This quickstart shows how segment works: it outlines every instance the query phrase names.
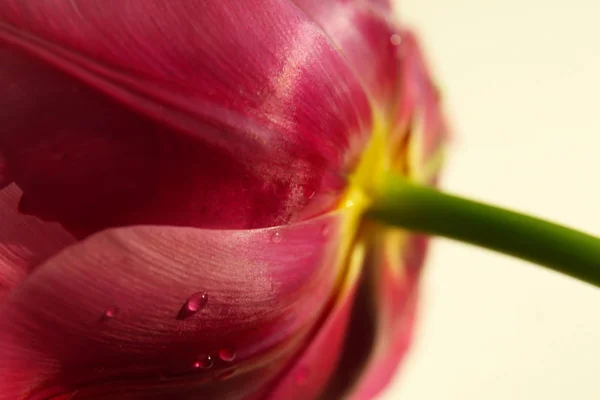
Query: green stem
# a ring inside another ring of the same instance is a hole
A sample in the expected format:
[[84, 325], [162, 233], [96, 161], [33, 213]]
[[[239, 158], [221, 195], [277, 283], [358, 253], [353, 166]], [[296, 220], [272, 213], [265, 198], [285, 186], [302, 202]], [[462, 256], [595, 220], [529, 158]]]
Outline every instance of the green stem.
[[389, 225], [394, 225], [413, 231], [442, 236], [483, 247], [536, 263], [600, 287], [600, 239], [578, 231], [533, 217], [443, 193], [435, 189], [419, 185], [397, 176], [387, 176], [382, 190], [376, 195], [373, 203], [367, 212], [368, 216]]

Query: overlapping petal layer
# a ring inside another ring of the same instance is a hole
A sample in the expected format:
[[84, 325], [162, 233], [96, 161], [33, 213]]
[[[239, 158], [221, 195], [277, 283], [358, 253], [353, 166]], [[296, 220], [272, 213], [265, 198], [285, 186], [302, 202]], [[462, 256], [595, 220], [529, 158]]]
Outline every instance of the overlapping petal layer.
[[[0, 179], [0, 194], [0, 317], [0, 400], [26, 395], [41, 399], [66, 393], [73, 398], [190, 399], [197, 397], [239, 399], [307, 399], [315, 397], [369, 399], [387, 384], [407, 348], [411, 333], [417, 282], [425, 247], [423, 239], [383, 229], [357, 247], [346, 246], [357, 232], [339, 227], [349, 219], [344, 211], [313, 218], [336, 208], [346, 187], [344, 176], [353, 172], [378, 120], [398, 163], [411, 178], [431, 182], [436, 168], [435, 158], [447, 133], [436, 92], [413, 34], [395, 29], [388, 0], [250, 0], [242, 2], [138, 0], [41, 0], [33, 2], [0, 1], [0, 126]], [[17, 201], [20, 212], [60, 223], [67, 229], [16, 213]], [[75, 245], [72, 234], [80, 238], [91, 237]], [[271, 229], [227, 230], [275, 226]], [[101, 231], [112, 226], [137, 226]]]
[[[183, 1], [173, 3], [165, 0], [92, 2], [76, 0], [48, 0], [36, 2], [4, 1], [0, 8], [0, 78], [9, 84], [2, 86], [0, 124], [6, 128], [0, 136], [0, 152], [7, 175], [24, 189], [30, 213], [61, 222], [86, 234], [107, 226], [144, 222], [210, 227], [251, 228], [276, 225], [304, 218], [303, 208], [315, 215], [331, 208], [344, 183], [339, 177], [351, 169], [370, 133], [371, 110], [362, 86], [329, 37], [303, 11], [287, 0], [253, 0], [240, 3]], [[171, 216], [161, 212], [170, 207]]]
[[[371, 310], [374, 319], [372, 348], [362, 367], [360, 376], [353, 382], [349, 382], [348, 399], [355, 400], [365, 400], [372, 399], [386, 387], [399, 367], [411, 342], [413, 332], [418, 290], [418, 281], [427, 249], [427, 239], [398, 231], [387, 231], [374, 251], [366, 272], [374, 288]], [[398, 249], [402, 249], [401, 255]]]
[[406, 131], [410, 133], [408, 150], [404, 155], [408, 160], [411, 170], [407, 172], [414, 178], [425, 183], [430, 183], [430, 177], [438, 172], [440, 166], [439, 157], [449, 133], [449, 129], [441, 106], [439, 89], [435, 83], [425, 61], [423, 52], [415, 36], [411, 31], [403, 30], [401, 35], [402, 39], [399, 49], [402, 55], [401, 89], [400, 98], [392, 125], [391, 142], [394, 146], [406, 137]]
[[[140, 227], [120, 228], [99, 233], [55, 256], [42, 265], [0, 304], [0, 375], [1, 399], [11, 400], [27, 394], [43, 398], [77, 390], [76, 398], [104, 398], [124, 393], [133, 398], [197, 398], [199, 393], [224, 398], [244, 398], [264, 387], [301, 348], [329, 306], [340, 271], [334, 267], [338, 258], [338, 232], [341, 214], [330, 214], [307, 222], [274, 229], [246, 230], [200, 230], [192, 228]], [[208, 369], [206, 355], [211, 355], [214, 365]]]
[[310, 339], [305, 346], [291, 362], [267, 392], [266, 400], [288, 399], [293, 400], [326, 398], [330, 399], [339, 398], [340, 392], [330, 395], [327, 389], [331, 384], [332, 379], [339, 375], [346, 366], [340, 363], [344, 356], [344, 341], [346, 340], [353, 312], [353, 308], [360, 307], [360, 302], [364, 300], [357, 297], [361, 282], [360, 278], [366, 249], [363, 243], [355, 243], [353, 247], [345, 259], [345, 275], [340, 283], [339, 288], [333, 295], [332, 308], [312, 333]]
[[[22, 193], [14, 184], [0, 190], [0, 304], [8, 293], [22, 281], [39, 264], [57, 252], [75, 242], [74, 238], [57, 224], [45, 223], [35, 218], [24, 216], [18, 213], [17, 206]], [[4, 326], [0, 323], [0, 329]]]
[[392, 20], [393, 14], [387, 9], [369, 2], [337, 0], [293, 0], [318, 23], [337, 46], [363, 84], [370, 96], [377, 111], [382, 113], [391, 109], [395, 106], [399, 90], [401, 67], [401, 54], [398, 48], [401, 41], [400, 33]]

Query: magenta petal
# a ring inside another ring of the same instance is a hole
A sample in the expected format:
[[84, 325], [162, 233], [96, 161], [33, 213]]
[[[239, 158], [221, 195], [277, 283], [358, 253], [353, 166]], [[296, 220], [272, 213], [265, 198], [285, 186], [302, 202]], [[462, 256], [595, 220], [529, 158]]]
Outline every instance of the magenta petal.
[[402, 39], [400, 46], [400, 50], [402, 54], [402, 77], [400, 101], [397, 109], [396, 120], [394, 126], [398, 128], [396, 132], [396, 138], [405, 134], [404, 130], [412, 125], [418, 126], [418, 131], [411, 133], [421, 136], [417, 139], [420, 144], [419, 159], [425, 161], [434, 155], [448, 137], [449, 129], [446, 123], [442, 108], [440, 104], [440, 94], [425, 61], [421, 48], [414, 34], [409, 31], [403, 31], [401, 35]]
[[346, 59], [366, 88], [367, 92], [378, 102], [380, 107], [391, 108], [394, 104], [400, 82], [401, 62], [399, 48], [401, 38], [388, 10], [389, 5], [382, 1], [368, 5], [364, 2], [337, 0], [295, 0], [295, 2], [317, 21], [337, 45]]
[[[156, 104], [146, 104], [154, 100], [203, 120], [218, 121], [221, 126], [241, 127], [245, 134], [257, 134], [261, 137], [236, 137], [237, 140], [273, 140], [269, 127], [293, 142], [311, 139], [311, 145], [323, 144], [322, 151], [327, 151], [326, 145], [347, 145], [348, 134], [355, 134], [361, 122], [368, 122], [370, 111], [344, 60], [319, 29], [292, 2], [275, 0], [250, 0], [243, 2], [202, 2], [184, 0], [173, 3], [165, 0], [92, 2], [77, 0], [57, 0], [29, 3], [10, 0], [0, 4], [2, 37], [9, 42], [23, 48], [129, 103], [133, 97], [144, 95], [150, 99], [134, 105], [158, 119], [173, 117], [165, 115], [174, 110], [164, 109], [157, 115]], [[196, 132], [212, 143], [219, 143], [240, 131], [234, 129], [219, 136]], [[239, 116], [250, 117], [253, 123], [264, 124], [259, 131], [251, 132], [252, 126], [246, 121], [235, 121]], [[172, 123], [194, 130], [183, 119]]]
[[12, 185], [0, 190], [0, 219], [1, 223], [0, 234], [0, 304], [5, 296], [23, 280], [35, 268], [42, 262], [55, 253], [73, 243], [75, 239], [57, 224], [45, 223], [35, 218], [20, 215], [17, 210], [21, 192], [16, 186]]
[[[310, 18], [291, 2], [278, 0], [250, 0], [242, 2], [212, 2], [152, 0], [144, 1], [105, 1], [57, 0], [38, 2], [9, 1], [0, 2], [0, 43], [26, 51], [36, 60], [53, 66], [72, 78], [63, 82], [64, 106], [82, 99], [94, 124], [75, 130], [81, 136], [108, 123], [119, 140], [129, 141], [129, 132], [133, 131], [134, 143], [147, 138], [141, 157], [152, 156], [153, 142], [164, 137], [187, 136], [182, 146], [193, 150], [175, 170], [185, 169], [187, 159], [217, 158], [214, 170], [233, 164], [240, 171], [237, 175], [242, 191], [263, 191], [253, 204], [231, 204], [230, 209], [246, 211], [233, 223], [224, 223], [220, 220], [191, 225], [240, 228], [274, 225], [297, 219], [310, 194], [339, 190], [337, 176], [350, 170], [370, 133], [371, 110], [362, 87], [344, 58], [325, 34]], [[0, 123], [40, 113], [40, 103], [21, 110], [11, 105], [15, 99], [0, 93], [7, 105]], [[56, 119], [47, 131], [33, 133], [52, 140], [66, 119], [60, 100], [56, 105]], [[174, 192], [197, 198], [194, 190], [222, 194], [212, 188], [199, 188], [197, 183], [183, 179]], [[122, 116], [123, 112], [96, 115], [93, 110], [115, 107], [117, 103], [142, 114], [147, 120]], [[278, 212], [253, 222], [248, 210], [267, 203]], [[115, 100], [109, 107], [86, 90], [78, 95], [82, 83]], [[210, 204], [208, 216], [187, 216], [181, 220], [210, 218], [222, 210], [213, 210]], [[15, 54], [0, 55], [3, 65], [13, 65]], [[59, 87], [51, 80], [42, 79], [41, 86]], [[16, 154], [20, 149], [0, 148], [1, 153]], [[194, 153], [194, 142], [201, 142], [200, 157]]]
[[277, 225], [300, 217], [299, 212], [310, 201], [312, 214], [318, 214], [330, 208], [335, 196], [310, 195], [324, 188], [334, 189], [333, 184], [341, 179], [332, 171], [323, 171], [323, 164], [291, 160], [287, 170], [279, 169], [268, 160], [257, 157], [252, 161], [177, 133], [128, 110], [75, 79], [0, 44], [0, 80], [12, 83], [1, 88], [0, 105], [0, 125], [6, 128], [0, 133], [0, 153], [6, 154], [0, 172], [9, 181], [14, 180], [25, 193], [20, 211], [48, 220], [60, 222], [81, 237], [106, 227], [136, 224], [162, 224], [217, 228], [251, 228]]
[[373, 347], [369, 356], [363, 366], [360, 378], [355, 380], [348, 393], [347, 398], [353, 400], [368, 400], [374, 398], [390, 383], [401, 363], [411, 343], [413, 334], [418, 292], [418, 282], [427, 250], [427, 239], [422, 236], [410, 235], [405, 250], [400, 258], [391, 257], [382, 250], [373, 261], [374, 265], [368, 265], [366, 270], [372, 272], [373, 288], [372, 299], [375, 303], [371, 306], [376, 310], [375, 319]]
[[[12, 400], [31, 393], [44, 398], [75, 390], [83, 398], [106, 398], [127, 394], [130, 399], [195, 398], [202, 392], [204, 398], [243, 398], [262, 387], [277, 374], [303, 344], [316, 321], [322, 317], [336, 281], [337, 233], [340, 215], [329, 215], [307, 222], [274, 229], [248, 230], [204, 230], [168, 227], [132, 227], [105, 231], [67, 249], [43, 264], [0, 304], [0, 375], [1, 399]], [[190, 311], [189, 315], [181, 315], [182, 306]], [[322, 236], [324, 227], [332, 234]]]
[[314, 334], [310, 343], [302, 352], [288, 367], [265, 398], [269, 400], [290, 399], [317, 399], [324, 391], [332, 377], [336, 372], [341, 355], [351, 312], [356, 291], [356, 286], [352, 285], [341, 297]]
[[[366, 0], [372, 3], [377, 7], [379, 7], [382, 11], [391, 12], [393, 13], [393, 0]], [[391, 17], [394, 18], [393, 14]]]

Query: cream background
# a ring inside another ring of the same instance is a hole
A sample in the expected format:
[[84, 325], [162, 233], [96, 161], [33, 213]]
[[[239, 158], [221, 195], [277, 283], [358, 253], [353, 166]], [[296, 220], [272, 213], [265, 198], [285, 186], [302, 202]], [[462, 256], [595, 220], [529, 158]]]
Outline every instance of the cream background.
[[[457, 136], [450, 153], [443, 185], [448, 190], [536, 214], [600, 235], [600, 193], [598, 186], [600, 132], [600, 0], [401, 0], [400, 10], [406, 23], [418, 29], [443, 90]], [[449, 241], [436, 240], [425, 275], [421, 318], [416, 343], [398, 377], [381, 400], [415, 400], [600, 399], [600, 290], [522, 262]]]

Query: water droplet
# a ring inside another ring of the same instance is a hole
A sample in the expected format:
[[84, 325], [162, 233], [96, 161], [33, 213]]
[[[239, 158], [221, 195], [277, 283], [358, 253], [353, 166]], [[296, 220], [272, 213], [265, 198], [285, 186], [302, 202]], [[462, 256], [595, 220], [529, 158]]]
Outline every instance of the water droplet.
[[193, 366], [197, 369], [209, 369], [213, 366], [214, 362], [213, 357], [207, 354], [203, 354], [194, 362]]
[[223, 361], [227, 362], [231, 362], [235, 360], [236, 356], [236, 354], [234, 350], [229, 348], [224, 348], [219, 351], [219, 358]]
[[330, 231], [329, 227], [326, 226], [322, 228], [321, 233], [323, 237], [327, 237], [328, 236]]
[[181, 308], [178, 314], [177, 319], [185, 319], [202, 310], [207, 304], [208, 300], [208, 296], [207, 292], [197, 292], [191, 296]]
[[188, 300], [186, 304], [188, 310], [192, 312], [197, 312], [204, 308], [206, 305], [208, 301], [208, 294], [205, 292], [198, 292], [191, 296]]
[[107, 308], [102, 316], [101, 320], [104, 321], [110, 320], [111, 319], [115, 317], [119, 314], [119, 308], [115, 306], [113, 306], [108, 308]]
[[400, 45], [402, 41], [402, 37], [401, 36], [397, 34], [392, 34], [390, 38], [390, 42], [395, 46], [396, 46]]
[[271, 238], [271, 242], [276, 244], [281, 242], [283, 238], [281, 234], [282, 233], [276, 232], [272, 234]]
[[307, 367], [301, 367], [296, 374], [295, 379], [296, 384], [299, 385], [304, 385], [308, 381], [309, 375], [309, 371]]

